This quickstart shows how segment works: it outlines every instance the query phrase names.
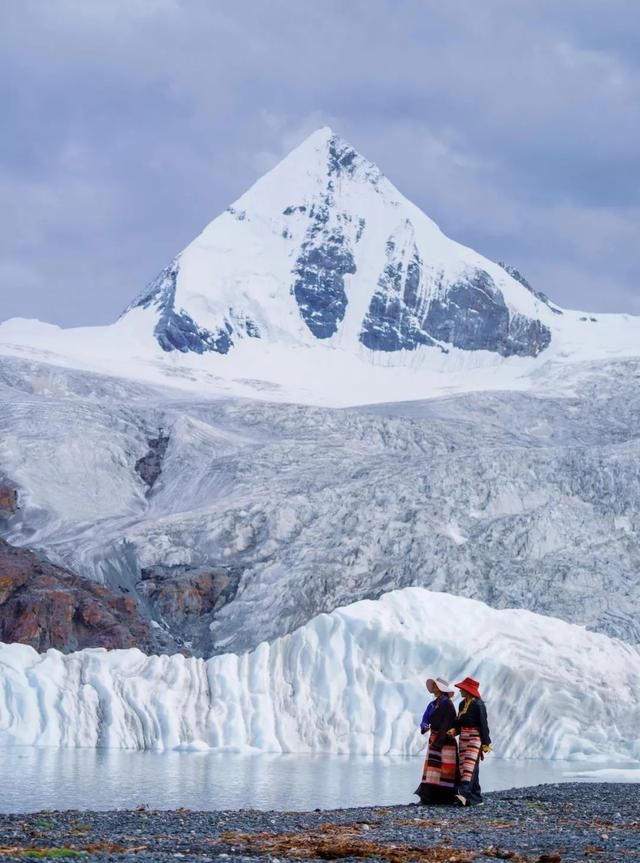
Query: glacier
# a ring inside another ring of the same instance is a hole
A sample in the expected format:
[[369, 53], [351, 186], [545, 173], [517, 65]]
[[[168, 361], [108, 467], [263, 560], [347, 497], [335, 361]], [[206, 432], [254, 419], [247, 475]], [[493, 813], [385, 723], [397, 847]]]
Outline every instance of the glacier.
[[[341, 410], [233, 399], [205, 399], [102, 376], [7, 358], [0, 361], [0, 475], [17, 487], [20, 510], [0, 527], [6, 541], [42, 551], [55, 563], [139, 599], [145, 612], [182, 647], [201, 657], [227, 651], [240, 652], [292, 631], [319, 613], [397, 588], [416, 585], [482, 600], [495, 607], [522, 607], [575, 622], [636, 643], [640, 642], [640, 549], [639, 390], [640, 363], [629, 361], [580, 367], [580, 374], [552, 378], [537, 393], [489, 392]], [[218, 607], [191, 623], [173, 617], [153, 600], [153, 588], [173, 577], [176, 584], [204, 568], [228, 575], [228, 588]], [[159, 438], [166, 440], [158, 478], [149, 488], [136, 468]]]
[[227, 654], [203, 660], [181, 656], [146, 656], [137, 650], [109, 651], [89, 649], [65, 656], [52, 649], [42, 656], [24, 645], [0, 645], [0, 745], [166, 749], [379, 754], [418, 754], [425, 744], [416, 727], [427, 699], [424, 677], [441, 673], [455, 680], [469, 674], [481, 681], [497, 756], [601, 761], [640, 759], [640, 651], [635, 647], [562, 621], [519, 610], [495, 610], [479, 602], [418, 588], [408, 588], [317, 616], [297, 631], [242, 655]]

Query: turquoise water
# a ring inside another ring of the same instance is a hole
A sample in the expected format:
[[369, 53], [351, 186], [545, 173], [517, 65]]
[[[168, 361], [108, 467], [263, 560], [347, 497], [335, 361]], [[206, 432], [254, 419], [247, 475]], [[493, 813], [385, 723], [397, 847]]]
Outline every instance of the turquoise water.
[[[173, 752], [165, 753], [110, 750], [8, 748], [0, 750], [0, 812], [34, 811], [44, 809], [100, 809], [131, 808], [143, 804], [159, 809], [184, 807], [203, 810], [248, 808], [297, 810], [405, 803], [416, 800], [412, 793], [420, 781], [422, 758], [362, 757], [315, 755], [251, 755]], [[576, 771], [626, 766], [579, 762], [513, 761], [490, 757], [483, 764], [481, 775], [483, 790], [490, 790], [552, 782], [572, 781]]]

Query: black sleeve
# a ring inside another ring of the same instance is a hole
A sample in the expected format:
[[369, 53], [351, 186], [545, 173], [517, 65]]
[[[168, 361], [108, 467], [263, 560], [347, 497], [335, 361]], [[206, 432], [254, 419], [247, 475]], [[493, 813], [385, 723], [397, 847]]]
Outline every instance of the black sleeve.
[[481, 745], [487, 745], [491, 744], [491, 740], [486, 709], [484, 702], [480, 700], [478, 702], [480, 725]]

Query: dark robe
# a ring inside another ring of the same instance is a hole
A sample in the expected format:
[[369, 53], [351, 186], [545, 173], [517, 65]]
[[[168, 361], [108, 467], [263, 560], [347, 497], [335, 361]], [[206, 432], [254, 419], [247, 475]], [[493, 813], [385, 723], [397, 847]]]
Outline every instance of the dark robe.
[[459, 781], [457, 790], [466, 800], [468, 805], [476, 805], [482, 803], [482, 797], [479, 779], [479, 772], [480, 762], [483, 758], [482, 747], [490, 744], [491, 740], [487, 717], [486, 708], [481, 698], [474, 698], [463, 713], [465, 702], [461, 702], [455, 724], [456, 731], [460, 733], [459, 754]]
[[457, 774], [457, 745], [455, 739], [447, 735], [447, 731], [455, 726], [456, 720], [455, 709], [449, 697], [441, 696], [437, 699], [436, 706], [430, 717], [430, 729], [428, 751], [424, 764], [422, 780], [415, 792], [423, 803], [453, 803]]

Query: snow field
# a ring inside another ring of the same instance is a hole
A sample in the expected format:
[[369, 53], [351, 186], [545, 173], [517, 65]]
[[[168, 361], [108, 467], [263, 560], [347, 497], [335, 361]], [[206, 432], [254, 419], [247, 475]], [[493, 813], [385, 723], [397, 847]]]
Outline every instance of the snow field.
[[[414, 585], [481, 600], [497, 608], [525, 607], [540, 614], [557, 616], [635, 643], [640, 642], [640, 552], [635, 537], [640, 529], [639, 362], [594, 364], [581, 380], [562, 379], [573, 393], [562, 398], [518, 393], [487, 393], [345, 411], [261, 402], [179, 398], [119, 379], [62, 370], [50, 365], [0, 359], [0, 386], [8, 396], [0, 413], [0, 479], [17, 486], [20, 512], [3, 526], [3, 537], [12, 544], [34, 548], [80, 575], [135, 594], [142, 568], [228, 566], [239, 576], [237, 591], [206, 623], [213, 624], [191, 648], [199, 657], [227, 651], [239, 653], [293, 631], [316, 615], [386, 591]], [[134, 468], [160, 433], [170, 436], [160, 475], [151, 492]]]

